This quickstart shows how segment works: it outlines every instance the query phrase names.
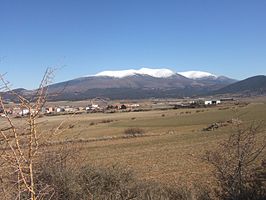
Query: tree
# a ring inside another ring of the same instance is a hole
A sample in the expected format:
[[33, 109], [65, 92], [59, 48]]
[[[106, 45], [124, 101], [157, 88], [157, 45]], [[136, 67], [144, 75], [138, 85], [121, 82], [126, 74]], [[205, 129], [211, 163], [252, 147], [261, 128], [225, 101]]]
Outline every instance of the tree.
[[[0, 75], [0, 83], [1, 81], [0, 90], [0, 108], [3, 113], [3, 120], [1, 119], [2, 124], [0, 128], [0, 146], [1, 150], [0, 161], [0, 175], [1, 189], [3, 193], [3, 197], [7, 199], [9, 198], [16, 199], [30, 199], [32, 200], [41, 199], [43, 195], [43, 191], [37, 191], [36, 189], [34, 175], [35, 165], [34, 165], [39, 152], [41, 132], [38, 128], [37, 120], [45, 103], [47, 98], [48, 86], [51, 83], [53, 76], [55, 70], [48, 68], [45, 73], [38, 89], [36, 90], [34, 95], [29, 100], [10, 88], [9, 83], [5, 80], [4, 75]], [[18, 105], [21, 109], [27, 109], [28, 113], [25, 117], [25, 122], [21, 125], [17, 124], [14, 119], [10, 114], [2, 96], [3, 92], [8, 92], [19, 102]]]
[[213, 173], [217, 183], [218, 187], [216, 194], [220, 199], [233, 200], [246, 199], [250, 200], [261, 199], [266, 199], [266, 193], [265, 185], [266, 177], [265, 152], [265, 136], [261, 142], [259, 133], [263, 132], [262, 123], [253, 123], [250, 125], [245, 125], [239, 122], [239, 120], [234, 120], [235, 129], [228, 139], [221, 143], [217, 149], [212, 151], [207, 151], [205, 159], [213, 168]]

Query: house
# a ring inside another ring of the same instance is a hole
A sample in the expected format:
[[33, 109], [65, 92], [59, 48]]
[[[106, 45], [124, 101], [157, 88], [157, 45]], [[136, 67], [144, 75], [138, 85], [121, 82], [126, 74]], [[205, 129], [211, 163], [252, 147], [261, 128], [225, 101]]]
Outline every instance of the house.
[[205, 100], [204, 103], [206, 105], [214, 105], [219, 104], [222, 102], [219, 100]]
[[20, 116], [24, 116], [29, 114], [30, 113], [29, 109], [22, 109], [19, 113]]
[[55, 112], [60, 113], [60, 112], [64, 112], [65, 110], [65, 109], [61, 107], [57, 107], [56, 109], [55, 107]]
[[100, 106], [97, 104], [92, 104], [87, 106], [86, 106], [85, 110], [87, 111], [91, 110], [95, 110], [100, 109]]
[[53, 107], [49, 107], [47, 108], [46, 109], [46, 113], [49, 113], [47, 114], [55, 112], [55, 108]]
[[86, 106], [85, 109], [87, 111], [91, 110], [91, 106]]
[[92, 104], [92, 109], [94, 109], [92, 110], [97, 109], [101, 107], [97, 104]]
[[131, 104], [130, 107], [133, 108], [137, 108], [141, 106], [138, 104]]
[[76, 112], [78, 110], [76, 108], [70, 107], [68, 106], [64, 108], [64, 111], [67, 112]]
[[16, 116], [21, 115], [20, 112], [21, 112], [21, 108], [17, 107], [14, 107], [11, 112], [12, 114]]
[[123, 104], [120, 106], [120, 109], [125, 110], [123, 109], [127, 109], [127, 106]]

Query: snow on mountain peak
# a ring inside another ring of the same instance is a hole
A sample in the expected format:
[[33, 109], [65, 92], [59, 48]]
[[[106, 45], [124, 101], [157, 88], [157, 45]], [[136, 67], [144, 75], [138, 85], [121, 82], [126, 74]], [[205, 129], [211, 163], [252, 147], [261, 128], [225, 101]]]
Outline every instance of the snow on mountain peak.
[[198, 71], [188, 71], [184, 72], [179, 72], [177, 73], [187, 78], [194, 79], [198, 79], [202, 78], [211, 77], [217, 78], [217, 76], [208, 72]]
[[[167, 78], [172, 76], [176, 74], [176, 73], [170, 70], [165, 68], [157, 69], [146, 68], [142, 68], [138, 70], [133, 69], [116, 71], [103, 71], [93, 76], [104, 76], [118, 78], [122, 78], [130, 76], [139, 75], [147, 75], [158, 78]], [[183, 72], [178, 72], [178, 74], [190, 79], [197, 79], [209, 77], [213, 78], [217, 78], [218, 76], [215, 75], [208, 72], [198, 71], [187, 71]]]
[[130, 70], [112, 71], [104, 71], [96, 74], [95, 76], [106, 76], [110, 77], [121, 78], [129, 76], [138, 75], [147, 75], [158, 78], [166, 78], [171, 76], [175, 74], [174, 72], [168, 69], [154, 69], [146, 68], [142, 68], [138, 70], [130, 69]]

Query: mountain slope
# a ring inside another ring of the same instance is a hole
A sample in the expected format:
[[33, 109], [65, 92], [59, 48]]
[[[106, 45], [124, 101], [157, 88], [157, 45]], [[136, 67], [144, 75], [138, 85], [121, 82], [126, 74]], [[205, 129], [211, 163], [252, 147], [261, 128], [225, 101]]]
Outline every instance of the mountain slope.
[[[177, 74], [176, 74], [167, 78], [158, 78], [147, 75], [134, 75], [121, 78], [117, 78], [105, 76], [95, 76], [85, 77], [64, 82], [55, 84], [49, 86], [49, 90], [51, 94], [56, 93], [59, 95], [52, 97], [58, 100], [66, 99], [73, 100], [91, 98], [98, 96], [103, 97], [107, 97], [113, 99], [127, 99], [134, 98], [138, 99], [142, 98], [159, 97], [178, 97], [183, 96], [180, 94], [192, 92], [192, 90], [185, 90], [188, 88], [201, 87], [201, 85], [194, 81]], [[193, 93], [195, 93], [195, 89]]]
[[158, 78], [146, 75], [137, 75], [120, 78], [111, 77], [105, 76], [94, 76], [86, 77], [75, 79], [68, 81], [51, 85], [49, 89], [54, 89], [61, 88], [66, 86], [65, 90], [69, 90], [76, 89], [83, 91], [88, 89], [103, 88], [154, 88], [177, 87], [183, 87], [187, 85], [190, 85], [192, 81], [180, 75], [176, 74], [168, 78]]
[[101, 97], [116, 99], [138, 99], [156, 97], [156, 98], [193, 96], [219, 89], [233, 82], [233, 79], [225, 78], [221, 78], [217, 76], [201, 76], [201, 78], [195, 79], [188, 78], [172, 71], [168, 69], [155, 69], [143, 68], [139, 70], [106, 71], [102, 72], [92, 76], [88, 76], [64, 82], [51, 85], [49, 89], [50, 93], [56, 93], [60, 95], [52, 97], [57, 100], [69, 99], [67, 100], [79, 100], [88, 98]]
[[[205, 94], [228, 85], [235, 81], [235, 80], [210, 74], [205, 72], [196, 72], [199, 76], [195, 77], [193, 73], [193, 78], [189, 78], [174, 72], [168, 69], [156, 69], [142, 68], [138, 70], [107, 71], [101, 72], [95, 75], [83, 77], [59, 83], [53, 84], [49, 86], [49, 100], [81, 100], [98, 97], [103, 97], [113, 99], [139, 99], [156, 97], [154, 98], [168, 98], [166, 97], [176, 98], [199, 95]], [[20, 94], [29, 98], [34, 94], [34, 91], [23, 90], [19, 90]], [[8, 93], [6, 97], [12, 100], [12, 98]]]
[[266, 76], [264, 75], [259, 75], [257, 76], [251, 77], [246, 79], [229, 85], [214, 92], [216, 94], [243, 94], [255, 95], [266, 94]]

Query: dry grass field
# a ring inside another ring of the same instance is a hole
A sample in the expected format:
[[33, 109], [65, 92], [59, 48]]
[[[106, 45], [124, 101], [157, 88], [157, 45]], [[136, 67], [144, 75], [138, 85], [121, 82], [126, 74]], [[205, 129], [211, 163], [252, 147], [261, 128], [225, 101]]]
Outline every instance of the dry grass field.
[[[131, 169], [136, 172], [139, 179], [148, 180], [174, 185], [183, 182], [190, 184], [197, 182], [210, 182], [209, 174], [210, 170], [208, 166], [203, 163], [201, 159], [205, 151], [215, 148], [220, 141], [226, 138], [233, 129], [231, 125], [225, 126], [212, 131], [201, 130], [216, 122], [224, 122], [238, 116], [244, 123], [253, 121], [266, 120], [266, 101], [255, 101], [248, 104], [233, 105], [235, 104], [227, 104], [215, 107], [192, 109], [183, 109], [156, 111], [115, 113], [109, 114], [100, 113], [72, 115], [52, 116], [46, 116], [39, 119], [39, 128], [44, 134], [56, 127], [63, 121], [62, 129], [62, 133], [49, 140], [55, 144], [44, 148], [52, 148], [63, 147], [77, 152], [76, 159], [81, 165], [89, 163], [96, 166], [104, 166], [119, 165]], [[140, 128], [145, 130], [145, 134], [137, 137], [124, 138], [124, 131], [128, 128]], [[15, 119], [17, 124], [22, 123], [24, 119]]]

